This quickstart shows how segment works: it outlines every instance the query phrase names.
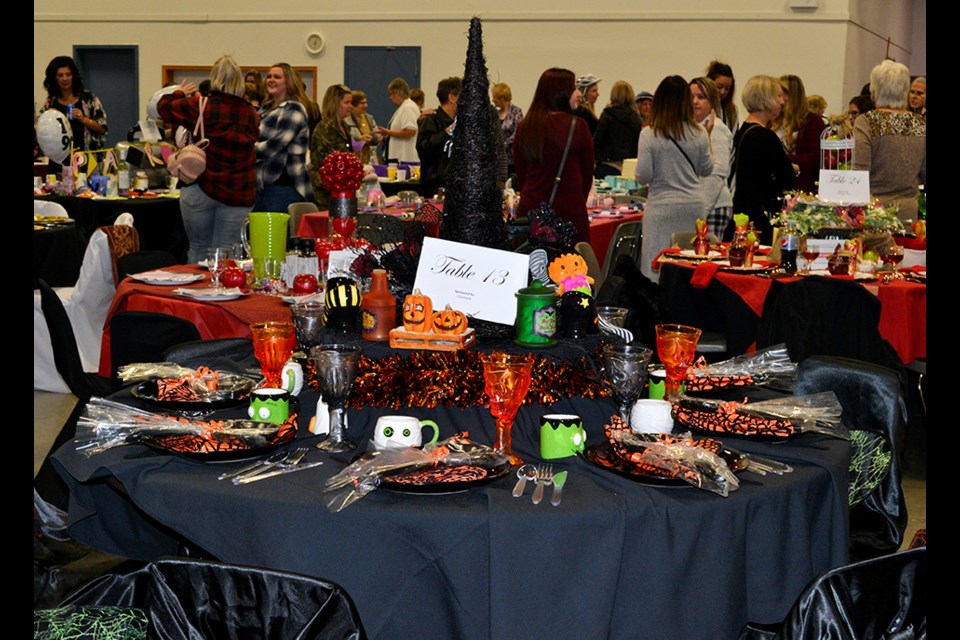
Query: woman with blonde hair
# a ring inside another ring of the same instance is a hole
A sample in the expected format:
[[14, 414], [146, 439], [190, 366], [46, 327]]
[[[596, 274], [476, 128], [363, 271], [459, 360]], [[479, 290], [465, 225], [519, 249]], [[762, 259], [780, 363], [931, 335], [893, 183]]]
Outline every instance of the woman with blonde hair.
[[[204, 134], [208, 141], [205, 170], [194, 183], [181, 185], [179, 205], [189, 243], [188, 262], [195, 263], [205, 258], [208, 248], [229, 248], [240, 239], [241, 228], [256, 198], [255, 146], [259, 132], [259, 116], [244, 98], [246, 86], [242, 72], [232, 57], [224, 55], [211, 68], [209, 96], [204, 111]], [[185, 82], [172, 92], [159, 98], [157, 109], [163, 121], [174, 129], [180, 126], [192, 131], [199, 115], [199, 97], [197, 86], [190, 82]]]
[[576, 86], [580, 93], [580, 98], [574, 114], [582, 118], [588, 124], [591, 135], [594, 135], [598, 123], [598, 119], [595, 109], [595, 104], [599, 96], [599, 88], [598, 86], [601, 78], [589, 73], [576, 79]]
[[690, 86], [695, 120], [710, 131], [710, 139], [713, 158], [713, 172], [701, 180], [708, 231], [718, 237], [722, 237], [732, 216], [732, 195], [728, 187], [728, 181], [733, 140], [733, 134], [717, 116], [716, 109], [720, 104], [720, 99], [714, 82], [706, 77], [698, 77], [690, 81]]
[[710, 148], [709, 132], [694, 119], [692, 94], [688, 82], [677, 74], [663, 79], [655, 91], [649, 126], [644, 128], [639, 135], [635, 177], [640, 184], [650, 184], [643, 222], [643, 241], [641, 245], [640, 270], [650, 280], [657, 282], [659, 277], [653, 268], [653, 262], [662, 250], [671, 246], [673, 232], [695, 230], [696, 219], [704, 217], [705, 205], [701, 189], [701, 179], [710, 175], [714, 169]]
[[497, 110], [502, 129], [509, 166], [508, 173], [512, 175], [514, 171], [513, 154], [513, 144], [517, 128], [523, 117], [523, 112], [521, 108], [512, 102], [512, 90], [506, 83], [495, 83], [491, 89], [492, 100]]
[[609, 175], [617, 175], [621, 173], [624, 159], [635, 157], [638, 139], [642, 128], [642, 123], [638, 106], [634, 96], [633, 87], [627, 81], [619, 80], [612, 85], [609, 103], [601, 113], [594, 136], [594, 144], [597, 163], [594, 176], [601, 179]]
[[310, 135], [309, 115], [304, 102], [311, 102], [305, 93], [302, 82], [294, 69], [288, 63], [277, 63], [267, 71], [265, 82], [268, 97], [260, 111], [261, 121], [260, 134], [256, 144], [257, 179], [257, 199], [254, 205], [254, 211], [267, 211], [286, 212], [290, 203], [312, 200], [312, 189], [306, 166], [306, 156]]
[[811, 109], [807, 98], [802, 80], [797, 75], [782, 75], [780, 81], [786, 96], [786, 101], [780, 115], [771, 120], [770, 126], [781, 139], [790, 161], [799, 167], [799, 173], [796, 182], [796, 187], [803, 191], [812, 193], [816, 191], [816, 184], [819, 177], [820, 157], [820, 137], [826, 125], [821, 116]]
[[377, 125], [372, 115], [368, 113], [368, 98], [365, 92], [358, 90], [353, 90], [351, 98], [351, 111], [345, 120], [351, 139], [356, 142], [363, 141], [364, 145], [360, 153], [361, 161], [365, 163], [376, 162], [374, 151], [381, 140], [380, 136], [374, 133]]
[[[761, 243], [769, 245], [772, 241], [772, 226], [768, 216], [781, 210], [783, 193], [795, 185], [797, 167], [791, 163], [778, 136], [767, 127], [770, 121], [780, 113], [786, 98], [780, 81], [772, 76], [758, 75], [748, 79], [742, 93], [742, 102], [749, 115], [733, 137], [733, 149], [734, 184], [733, 193], [733, 212], [747, 214], [757, 232]], [[735, 229], [732, 217], [724, 234], [724, 240], [731, 240]]]
[[925, 118], [908, 110], [908, 95], [911, 84], [907, 67], [891, 60], [886, 60], [873, 68], [870, 75], [870, 93], [876, 108], [859, 116], [854, 123], [855, 152], [854, 169], [869, 171], [871, 195], [877, 197], [885, 207], [895, 207], [899, 218], [904, 221], [917, 219], [919, 184], [925, 183], [926, 135]]
[[320, 179], [319, 171], [325, 158], [331, 153], [336, 151], [350, 153], [352, 149], [350, 133], [345, 121], [350, 114], [352, 106], [353, 92], [343, 84], [334, 84], [327, 88], [321, 103], [322, 120], [312, 134], [309, 147], [310, 151], [309, 172], [314, 194], [314, 200], [321, 209], [327, 209], [330, 195]]

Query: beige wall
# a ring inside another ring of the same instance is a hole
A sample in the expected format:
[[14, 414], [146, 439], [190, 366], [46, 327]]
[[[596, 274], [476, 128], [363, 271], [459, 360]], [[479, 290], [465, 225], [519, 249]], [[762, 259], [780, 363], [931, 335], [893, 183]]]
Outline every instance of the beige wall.
[[[636, 89], [653, 91], [664, 75], [700, 76], [710, 59], [719, 58], [732, 65], [740, 84], [754, 74], [795, 74], [803, 78], [808, 92], [825, 96], [829, 113], [839, 112], [868, 78], [870, 68], [884, 57], [890, 37], [890, 55], [911, 67], [911, 58], [921, 59], [925, 71], [925, 0], [811, 0], [820, 6], [811, 10], [790, 9], [790, 4], [809, 0], [646, 0], [639, 11], [635, 0], [605, 0], [592, 4], [583, 0], [526, 0], [519, 12], [516, 0], [487, 0], [483, 3], [448, 1], [440, 12], [392, 12], [320, 11], [300, 0], [272, 0], [268, 14], [264, 2], [244, 0], [199, 3], [195, 0], [166, 0], [162, 3], [87, 3], [79, 13], [75, 0], [40, 0], [34, 4], [34, 97], [39, 105], [45, 97], [41, 79], [47, 62], [56, 55], [71, 55], [73, 45], [138, 45], [141, 87], [136, 87], [142, 108], [160, 84], [161, 66], [209, 64], [225, 52], [233, 55], [241, 65], [268, 65], [277, 61], [318, 67], [318, 96], [327, 85], [343, 80], [343, 47], [370, 45], [410, 45], [422, 47], [422, 83], [431, 104], [438, 79], [462, 74], [470, 16], [482, 17], [487, 64], [492, 80], [510, 83], [516, 103], [526, 110], [541, 71], [550, 66], [568, 67], [578, 74], [590, 72], [602, 77], [600, 103], [605, 105], [614, 80], [627, 79]], [[304, 39], [313, 30], [326, 36], [326, 51], [318, 57], [307, 53]], [[922, 17], [923, 29], [914, 29]]]

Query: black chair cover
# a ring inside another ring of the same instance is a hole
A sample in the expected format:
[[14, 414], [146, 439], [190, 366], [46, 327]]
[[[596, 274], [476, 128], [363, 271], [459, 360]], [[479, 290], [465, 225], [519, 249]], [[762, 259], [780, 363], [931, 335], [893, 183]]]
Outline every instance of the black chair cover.
[[[177, 316], [155, 312], [123, 311], [115, 314], [110, 320], [110, 348], [112, 376], [116, 379], [118, 368], [127, 364], [139, 362], [160, 362], [164, 360], [164, 353], [168, 348], [182, 343], [200, 340], [200, 332], [193, 323]], [[115, 388], [122, 386], [117, 380]]]
[[344, 589], [335, 583], [303, 575], [267, 569], [200, 560], [166, 559], [147, 564], [142, 568], [126, 574], [105, 575], [90, 582], [67, 598], [61, 605], [91, 606], [100, 605], [135, 607], [146, 610], [150, 621], [150, 637], [169, 640], [196, 638], [231, 640], [254, 638], [345, 640], [364, 640], [366, 635], [354, 603]]
[[892, 450], [889, 468], [877, 487], [850, 511], [851, 558], [857, 560], [895, 552], [901, 545], [907, 521], [906, 503], [902, 486], [902, 453], [905, 439], [906, 411], [902, 379], [895, 371], [872, 364], [839, 357], [817, 356], [808, 358], [798, 365], [795, 395], [802, 395], [830, 391], [836, 394], [843, 408], [842, 420], [846, 429], [866, 431], [881, 436]]
[[926, 547], [909, 550], [859, 562], [833, 569], [814, 581], [800, 596], [782, 625], [748, 625], [741, 631], [740, 640], [839, 640], [862, 639], [915, 640], [926, 638]]
[[879, 333], [880, 300], [856, 282], [813, 276], [796, 282], [773, 282], [765, 302], [757, 333], [757, 349], [786, 342], [792, 361], [801, 362], [811, 355], [826, 355], [841, 356], [900, 370], [904, 366], [895, 350]]
[[249, 368], [259, 368], [259, 364], [254, 355], [252, 340], [248, 338], [219, 338], [221, 339], [199, 340], [185, 342], [170, 347], [163, 354], [162, 360], [175, 363], [185, 367], [195, 368], [202, 365], [214, 369], [236, 372], [242, 372]]
[[636, 263], [636, 259], [628, 255], [620, 255], [615, 263], [612, 275], [605, 278], [596, 296], [596, 306], [610, 305], [624, 307], [630, 309], [625, 325], [633, 334], [636, 340], [655, 348], [656, 342], [655, 324], [667, 322], [668, 315], [661, 287], [644, 276]]

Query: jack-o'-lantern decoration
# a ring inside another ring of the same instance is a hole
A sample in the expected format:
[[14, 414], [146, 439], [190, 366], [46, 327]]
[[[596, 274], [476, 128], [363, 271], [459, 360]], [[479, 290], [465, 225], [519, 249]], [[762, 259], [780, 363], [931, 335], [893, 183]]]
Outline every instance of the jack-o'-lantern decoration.
[[548, 269], [548, 274], [550, 278], [557, 286], [556, 296], [560, 296], [569, 291], [580, 291], [588, 295], [593, 295], [591, 286], [594, 282], [593, 278], [587, 274], [588, 269], [583, 257], [576, 253], [566, 253], [557, 257], [550, 262]]
[[432, 327], [433, 332], [440, 334], [461, 334], [465, 333], [468, 327], [468, 318], [463, 312], [453, 309], [449, 304], [441, 311], [437, 311], [433, 312]]
[[402, 319], [404, 327], [408, 332], [423, 333], [429, 333], [432, 317], [432, 300], [427, 296], [422, 294], [419, 289], [415, 289], [413, 293], [406, 296], [404, 300], [402, 315]]

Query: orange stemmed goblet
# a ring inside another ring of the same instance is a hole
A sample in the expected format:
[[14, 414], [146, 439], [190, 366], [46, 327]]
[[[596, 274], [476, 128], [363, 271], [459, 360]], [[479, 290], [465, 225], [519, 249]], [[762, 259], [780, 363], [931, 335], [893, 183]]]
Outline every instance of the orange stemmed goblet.
[[480, 355], [483, 368], [485, 391], [489, 398], [491, 413], [496, 420], [496, 435], [493, 449], [498, 453], [507, 457], [512, 465], [517, 466], [523, 464], [522, 459], [513, 452], [511, 432], [513, 422], [530, 386], [534, 356], [530, 354], [511, 354], [495, 352]]
[[255, 356], [259, 362], [265, 379], [264, 387], [271, 388], [282, 388], [282, 370], [291, 357], [296, 345], [295, 328], [293, 322], [271, 321], [254, 323], [250, 325]]
[[658, 357], [665, 368], [666, 377], [664, 398], [675, 403], [681, 385], [685, 378], [688, 370], [695, 358], [696, 348], [701, 333], [700, 329], [686, 325], [674, 324], [659, 324], [655, 326]]

